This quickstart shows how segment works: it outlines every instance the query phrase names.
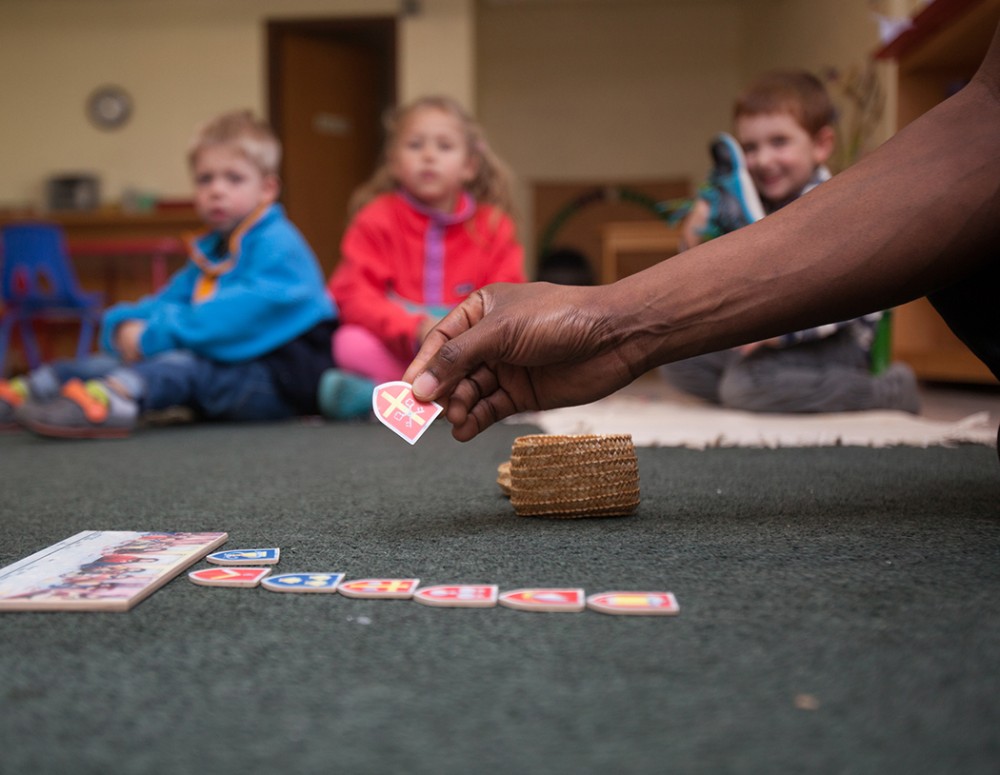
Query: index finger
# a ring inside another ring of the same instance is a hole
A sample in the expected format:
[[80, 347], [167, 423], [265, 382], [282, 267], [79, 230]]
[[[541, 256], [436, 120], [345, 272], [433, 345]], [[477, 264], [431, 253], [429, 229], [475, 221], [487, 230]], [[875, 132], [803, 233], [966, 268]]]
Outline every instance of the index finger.
[[412, 383], [414, 396], [421, 401], [437, 400], [447, 386], [454, 386], [466, 373], [460, 361], [443, 358], [440, 351], [447, 344], [471, 329], [483, 316], [483, 302], [481, 293], [477, 291], [442, 319], [427, 336], [403, 376], [403, 381]]
[[[435, 327], [424, 339], [419, 350], [403, 375], [402, 380], [412, 384], [416, 376], [425, 370], [427, 364], [449, 338]], [[425, 400], [422, 393], [418, 398]]]

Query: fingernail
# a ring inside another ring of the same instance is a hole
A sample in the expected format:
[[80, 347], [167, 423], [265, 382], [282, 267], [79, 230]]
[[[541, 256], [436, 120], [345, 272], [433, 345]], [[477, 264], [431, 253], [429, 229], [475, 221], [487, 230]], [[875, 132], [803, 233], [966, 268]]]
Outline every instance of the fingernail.
[[428, 372], [423, 372], [413, 381], [413, 393], [419, 398], [430, 398], [438, 386], [438, 381]]

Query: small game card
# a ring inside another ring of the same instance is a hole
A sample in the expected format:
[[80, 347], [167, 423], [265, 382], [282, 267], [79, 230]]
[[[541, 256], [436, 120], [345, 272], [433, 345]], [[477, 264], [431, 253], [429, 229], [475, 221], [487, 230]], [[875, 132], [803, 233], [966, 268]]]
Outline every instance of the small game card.
[[338, 586], [344, 577], [344, 573], [288, 573], [269, 577], [262, 579], [262, 586], [266, 589], [277, 592], [306, 593], [331, 593], [336, 592]]
[[346, 582], [340, 584], [337, 591], [343, 596], [355, 598], [380, 599], [411, 599], [419, 584], [419, 579], [411, 578], [375, 578], [371, 579], [359, 579]]
[[216, 567], [201, 569], [189, 572], [188, 577], [193, 583], [205, 586], [252, 588], [258, 586], [262, 579], [270, 574], [272, 568], [266, 567]]
[[465, 607], [472, 608], [495, 607], [498, 599], [498, 585], [444, 585], [418, 588], [412, 599], [425, 605], [441, 607]]
[[531, 589], [519, 589], [503, 593], [499, 598], [499, 605], [520, 610], [542, 612], [580, 612], [584, 610], [586, 601], [585, 590], [578, 588], [535, 588]]
[[617, 591], [595, 594], [587, 598], [587, 607], [592, 610], [614, 615], [675, 615], [679, 613], [679, 607], [675, 596], [669, 592], [653, 592], [641, 591], [629, 592]]
[[416, 400], [412, 394], [412, 386], [406, 382], [394, 381], [378, 385], [373, 392], [373, 410], [378, 419], [395, 433], [412, 445], [416, 443], [434, 420], [442, 412], [443, 407], [435, 402], [426, 403]]
[[210, 563], [221, 565], [270, 565], [277, 564], [280, 558], [280, 548], [257, 548], [255, 549], [247, 549], [225, 550], [209, 554], [205, 559]]

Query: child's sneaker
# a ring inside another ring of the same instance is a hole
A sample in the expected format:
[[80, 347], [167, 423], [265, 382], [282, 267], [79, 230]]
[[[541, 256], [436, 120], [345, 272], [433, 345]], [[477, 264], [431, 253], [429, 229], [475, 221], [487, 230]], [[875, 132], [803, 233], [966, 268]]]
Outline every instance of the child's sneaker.
[[321, 376], [318, 392], [318, 402], [322, 415], [327, 418], [336, 420], [359, 419], [367, 419], [372, 411], [372, 400], [375, 384], [370, 380], [339, 369], [329, 369]]
[[719, 133], [712, 140], [710, 149], [714, 164], [707, 186], [701, 195], [712, 207], [705, 233], [710, 238], [731, 232], [763, 218], [765, 214], [759, 195], [748, 171], [746, 163], [740, 144], [728, 133]]
[[16, 419], [16, 411], [27, 399], [29, 395], [27, 383], [23, 378], [17, 377], [10, 380], [0, 380], [0, 431], [14, 430], [20, 427]]
[[918, 384], [914, 373], [908, 365], [900, 362], [891, 365], [880, 375], [875, 378], [876, 390], [879, 402], [879, 408], [902, 411], [918, 415], [920, 411], [920, 398]]
[[63, 385], [60, 395], [48, 401], [27, 400], [16, 412], [16, 418], [22, 426], [41, 436], [61, 438], [122, 438], [128, 436], [137, 424], [138, 406], [134, 400], [119, 393], [104, 380], [91, 380], [84, 382], [74, 378]]

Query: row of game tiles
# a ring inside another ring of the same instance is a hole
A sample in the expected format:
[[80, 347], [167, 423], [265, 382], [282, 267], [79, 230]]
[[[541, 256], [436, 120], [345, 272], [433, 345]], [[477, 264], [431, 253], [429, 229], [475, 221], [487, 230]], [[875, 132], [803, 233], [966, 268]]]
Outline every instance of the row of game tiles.
[[216, 552], [206, 558], [209, 562], [226, 567], [205, 568], [190, 572], [187, 577], [197, 585], [251, 588], [259, 585], [271, 591], [303, 593], [338, 593], [345, 597], [371, 599], [407, 599], [427, 605], [441, 607], [493, 607], [499, 605], [520, 610], [542, 612], [580, 612], [587, 608], [607, 614], [630, 615], [673, 615], [680, 612], [675, 596], [671, 592], [615, 591], [588, 595], [580, 588], [526, 588], [500, 593], [497, 584], [460, 584], [419, 587], [420, 580], [415, 578], [369, 578], [344, 581], [345, 573], [290, 573], [271, 575], [272, 567], [249, 567], [240, 565], [249, 561], [259, 565], [272, 565], [278, 562], [280, 550], [271, 548]]

